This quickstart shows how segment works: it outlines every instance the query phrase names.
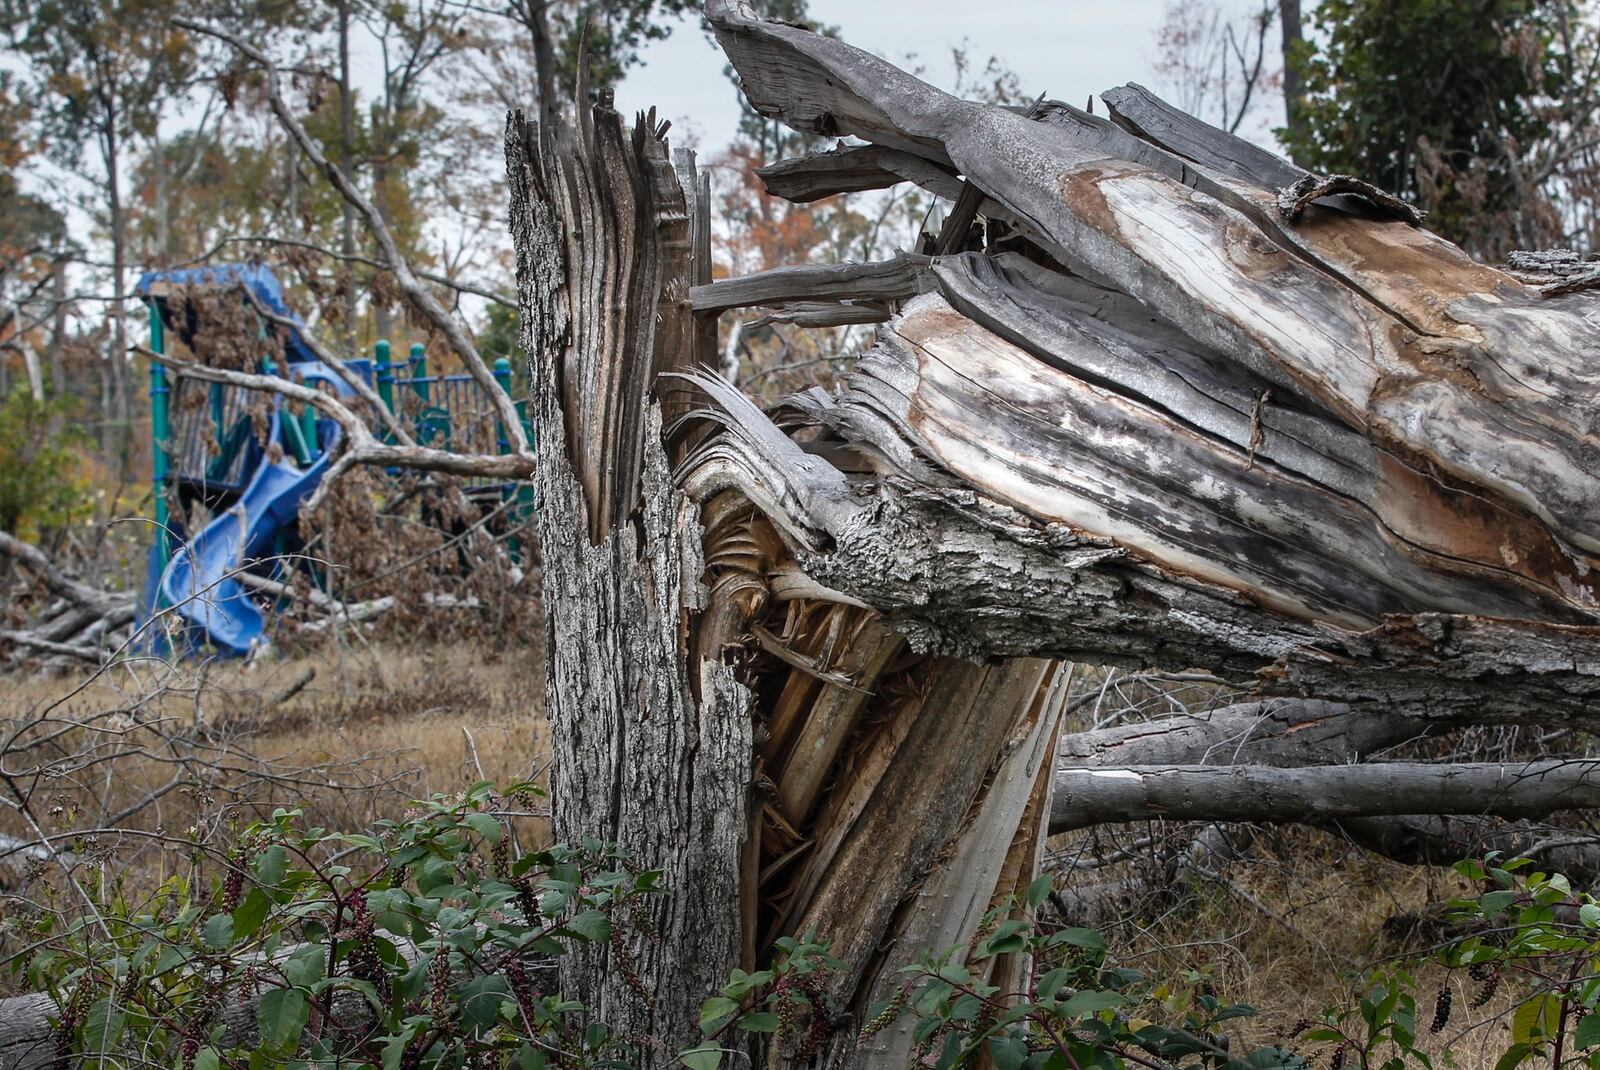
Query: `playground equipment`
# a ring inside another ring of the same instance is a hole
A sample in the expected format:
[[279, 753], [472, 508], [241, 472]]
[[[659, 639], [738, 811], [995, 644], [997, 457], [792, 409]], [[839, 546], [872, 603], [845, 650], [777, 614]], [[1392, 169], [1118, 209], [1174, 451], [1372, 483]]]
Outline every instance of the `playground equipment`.
[[[261, 605], [238, 577], [246, 571], [281, 580], [301, 547], [297, 527], [299, 509], [324, 478], [341, 433], [337, 422], [320, 418], [309, 404], [296, 413], [280, 395], [181, 378], [171, 386], [166, 368], [152, 361], [150, 375], [155, 536], [151, 546], [141, 607], [146, 617], [168, 610], [180, 627], [161, 630], [181, 652], [206, 650], [224, 656], [245, 656], [266, 642], [266, 619]], [[191, 348], [203, 326], [204, 304], [185, 297], [247, 289], [260, 305], [297, 325], [286, 329], [256, 317], [262, 352], [256, 370], [347, 396], [353, 393], [343, 379], [315, 355], [302, 339], [303, 322], [284, 303], [280, 284], [265, 265], [226, 265], [207, 268], [146, 273], [136, 287], [149, 309], [150, 349], [163, 354], [174, 341]], [[372, 359], [347, 359], [344, 366], [372, 385], [392, 412], [409, 422], [419, 443], [466, 452], [505, 452], [509, 447], [484, 391], [469, 375], [429, 375], [424, 347], [412, 345], [409, 360], [394, 364], [387, 341], [379, 341]], [[527, 491], [487, 479], [471, 481], [468, 490], [475, 497], [517, 498], [515, 512], [527, 509]], [[511, 364], [502, 357], [495, 365], [496, 380], [509, 392]], [[193, 533], [186, 531], [185, 518], [195, 511], [209, 516]], [[300, 569], [315, 581], [314, 569]]]

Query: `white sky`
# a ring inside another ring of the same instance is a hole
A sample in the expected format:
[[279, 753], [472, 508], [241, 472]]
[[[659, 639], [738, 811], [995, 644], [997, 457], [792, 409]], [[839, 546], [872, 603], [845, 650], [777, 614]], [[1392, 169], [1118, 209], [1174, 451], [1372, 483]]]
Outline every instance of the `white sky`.
[[[1082, 106], [1089, 95], [1132, 80], [1159, 89], [1155, 73], [1156, 37], [1167, 0], [810, 0], [814, 20], [839, 27], [844, 40], [901, 64], [910, 53], [927, 66], [926, 78], [946, 87], [953, 76], [950, 48], [966, 40], [971, 61], [980, 68], [992, 54], [1017, 73], [1027, 94], [1041, 93]], [[730, 141], [738, 116], [735, 92], [722, 75], [723, 57], [693, 22], [686, 21], [665, 41], [654, 44], [644, 53], [645, 65], [629, 74], [618, 92], [618, 108], [626, 113], [653, 105], [672, 121], [679, 140], [687, 132], [702, 150], [715, 151]]]

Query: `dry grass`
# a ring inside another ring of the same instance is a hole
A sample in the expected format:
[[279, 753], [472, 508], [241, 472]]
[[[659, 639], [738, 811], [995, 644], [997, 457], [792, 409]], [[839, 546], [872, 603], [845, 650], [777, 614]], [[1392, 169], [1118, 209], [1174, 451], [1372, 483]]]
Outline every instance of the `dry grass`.
[[[277, 759], [303, 758], [306, 762], [371, 761], [386, 772], [409, 775], [421, 792], [446, 791], [480, 778], [507, 780], [536, 773], [549, 753], [549, 735], [543, 716], [542, 664], [537, 650], [486, 653], [463, 644], [425, 649], [383, 646], [357, 651], [336, 648], [267, 662], [220, 662], [205, 670], [198, 703], [200, 718], [214, 730], [248, 737], [256, 754]], [[156, 670], [134, 665], [111, 670], [85, 686], [78, 677], [49, 675], [7, 676], [0, 687], [0, 714], [10, 720], [53, 705], [57, 717], [84, 717], [112, 707], [130, 707], [159, 686]], [[191, 721], [197, 701], [188, 682], [142, 708], [153, 713]], [[272, 700], [300, 681], [309, 671], [315, 675], [291, 697], [276, 703]]]
[[[1377, 971], [1402, 968], [1416, 980], [1420, 1048], [1455, 1068], [1492, 1068], [1509, 1045], [1509, 1017], [1522, 998], [1509, 978], [1484, 1008], [1469, 1007], [1479, 987], [1463, 970], [1448, 970], [1432, 956], [1431, 935], [1396, 936], [1391, 919], [1474, 891], [1449, 870], [1402, 865], [1367, 854], [1319, 831], [1265, 832], [1255, 845], [1251, 861], [1234, 864], [1221, 882], [1198, 881], [1170, 907], [1147, 909], [1110, 933], [1114, 958], [1151, 976], [1172, 980], [1174, 987], [1208, 985], [1223, 1001], [1252, 1005], [1259, 1014], [1227, 1023], [1234, 1052], [1268, 1044], [1285, 1046], [1326, 1066], [1329, 1045], [1306, 1044], [1291, 1037], [1297, 1023], [1337, 1008], [1353, 1008], [1364, 980]], [[1447, 1027], [1435, 1036], [1427, 1031], [1439, 990], [1447, 985], [1453, 992], [1453, 1010]]]
[[[205, 672], [197, 705], [205, 728], [280, 766], [360, 771], [377, 786], [361, 808], [341, 806], [337, 791], [305, 792], [311, 819], [347, 828], [353, 813], [393, 813], [406, 799], [452, 791], [480, 778], [504, 782], [542, 774], [550, 749], [543, 713], [542, 654], [537, 650], [485, 651], [481, 644], [329, 648], [318, 653], [250, 664], [220, 663]], [[1425, 958], [1426, 947], [1400, 944], [1384, 931], [1389, 918], [1469, 891], [1450, 873], [1378, 860], [1317, 831], [1261, 831], [1249, 861], [1231, 866], [1222, 882], [1197, 882], [1193, 895], [1173, 897], [1174, 905], [1152, 907], [1109, 933], [1119, 961], [1182, 985], [1208, 983], [1221, 998], [1257, 1007], [1258, 1017], [1228, 1023], [1236, 1051], [1267, 1043], [1285, 1043], [1296, 1021], [1351, 1002], [1358, 981], [1375, 967]], [[1459, 1068], [1491, 1067], [1505, 1048], [1516, 995], [1509, 983], [1486, 1008], [1470, 1011], [1473, 983], [1426, 961], [1415, 970], [1424, 1030], [1438, 989], [1448, 983], [1456, 992], [1451, 1026], [1423, 1045]], [[0, 714], [9, 720], [55, 704], [57, 714], [80, 717], [132, 705], [158, 687], [155, 670], [134, 666], [106, 674], [85, 688], [69, 677], [11, 676], [0, 683]], [[198, 671], [191, 669], [182, 686], [169, 686], [143, 708], [149, 714], [193, 722]], [[146, 790], [165, 772], [135, 769], [113, 788], [127, 798]], [[158, 823], [176, 827], [197, 801], [185, 796], [160, 813]], [[1141, 862], [1101, 868], [1094, 880], [1130, 876]], [[288, 699], [274, 700], [310, 674], [313, 679]]]
[[[167, 869], [159, 837], [178, 833], [214, 841], [279, 806], [302, 806], [310, 822], [355, 831], [404, 809], [411, 800], [459, 790], [476, 781], [542, 780], [549, 752], [539, 651], [511, 650], [486, 656], [481, 649], [460, 644], [427, 648], [379, 646], [354, 650], [334, 648], [290, 658], [171, 667], [153, 663], [119, 665], [88, 682], [76, 676], [10, 676], [0, 697], [0, 727], [6, 736], [27, 724], [20, 740], [57, 737], [29, 751], [15, 745], [6, 753], [7, 790], [22, 784], [37, 821], [52, 835], [113, 827], [142, 834], [102, 836], [97, 842], [132, 870], [157, 880]], [[0, 813], [0, 834], [36, 839], [21, 816], [9, 808]], [[522, 831], [536, 840], [548, 830], [540, 820]]]

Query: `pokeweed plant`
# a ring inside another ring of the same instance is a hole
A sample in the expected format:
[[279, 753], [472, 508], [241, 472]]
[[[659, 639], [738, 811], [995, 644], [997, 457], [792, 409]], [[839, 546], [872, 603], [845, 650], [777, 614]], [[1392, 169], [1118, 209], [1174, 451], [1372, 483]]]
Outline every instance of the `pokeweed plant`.
[[48, 989], [58, 1004], [59, 1065], [76, 1058], [85, 1066], [127, 1065], [131, 1053], [146, 1064], [206, 1070], [333, 1065], [389, 1070], [612, 1065], [625, 1061], [626, 1046], [552, 989], [554, 958], [580, 944], [609, 942], [625, 956], [625, 928], [649, 929], [640, 900], [657, 892], [657, 871], [637, 869], [619, 849], [591, 841], [514, 856], [507, 818], [514, 802], [538, 791], [532, 784], [514, 784], [503, 793], [483, 782], [456, 797], [437, 796], [396, 820], [380, 821], [369, 836], [305, 827], [300, 810], [281, 810], [245, 831], [228, 858], [226, 877], [207, 890], [194, 874], [168, 879], [152, 896], [133, 907], [115, 890], [70, 921], [41, 912], [32, 924], [36, 948], [23, 967], [32, 987]]
[[[1508, 977], [1520, 996], [1510, 1022], [1510, 1045], [1499, 1059], [1495, 1070], [1511, 1070], [1526, 1062], [1546, 1063], [1555, 1070], [1580, 1064], [1600, 1070], [1600, 1017], [1593, 1013], [1600, 998], [1600, 902], [1592, 895], [1574, 890], [1566, 876], [1535, 871], [1531, 861], [1492, 855], [1487, 860], [1458, 862], [1455, 870], [1484, 889], [1478, 897], [1451, 902], [1454, 921], [1471, 931], [1442, 952], [1447, 965], [1465, 968], [1474, 984], [1473, 1008], [1489, 1004]], [[1434, 1015], [1435, 1029], [1443, 1029], [1451, 1016], [1447, 997]]]
[[[1575, 891], [1565, 876], [1534, 871], [1532, 861], [1493, 856], [1456, 863], [1455, 871], [1479, 887], [1479, 895], [1450, 901], [1448, 916], [1457, 933], [1434, 953], [1451, 970], [1465, 970], [1471, 985], [1470, 1011], [1480, 1010], [1509, 988], [1514, 994], [1507, 1045], [1495, 1060], [1495, 1070], [1514, 1070], [1527, 1062], [1560, 1070], [1581, 1066], [1600, 1070], [1600, 1017], [1593, 1013], [1600, 998], [1600, 903], [1590, 894]], [[1360, 998], [1352, 1005], [1327, 1011], [1318, 1021], [1301, 1021], [1293, 1032], [1306, 1043], [1323, 1045], [1329, 1070], [1399, 1070], [1412, 1064], [1432, 1070], [1434, 1060], [1419, 1045], [1417, 983], [1411, 974], [1398, 968], [1370, 974]], [[1447, 983], [1435, 993], [1427, 1033], [1442, 1034], [1449, 1028], [1456, 1009], [1453, 990]], [[1442, 1061], [1453, 1066], [1449, 1037], [1442, 1042]]]
[[[1234, 1055], [1219, 1028], [1227, 1021], [1255, 1014], [1250, 1006], [1220, 1002], [1199, 975], [1188, 975], [1187, 984], [1155, 981], [1138, 971], [1111, 964], [1105, 940], [1093, 930], [1034, 920], [1052, 888], [1048, 875], [1035, 880], [1021, 900], [1004, 903], [986, 914], [975, 942], [927, 954], [903, 970], [895, 996], [870, 1008], [855, 1038], [863, 1046], [879, 1033], [909, 1018], [920, 1064], [941, 1070], [990, 1062], [1000, 1070], [1121, 1070], [1136, 1066], [1156, 1070], [1257, 1070], [1306, 1067], [1300, 1056], [1272, 1046]], [[845, 1016], [826, 999], [828, 974], [842, 965], [828, 955], [826, 945], [809, 937], [781, 945], [776, 966], [756, 974], [742, 975], [704, 1005], [701, 1018], [707, 1042], [686, 1057], [690, 1070], [716, 1070], [730, 1034], [741, 1030], [770, 1034], [794, 1056], [809, 1060]], [[990, 982], [1001, 960], [1013, 955], [1031, 964], [1025, 988], [1010, 991]]]
[[[56, 1065], [121, 1066], [134, 1062], [196, 1070], [259, 1070], [337, 1065], [350, 1070], [619, 1069], [635, 1063], [631, 1047], [554, 988], [555, 959], [583, 944], [609, 943], [616, 968], [629, 972], [629, 935], [653, 939], [645, 901], [659, 892], [658, 871], [641, 869], [616, 847], [592, 841], [517, 854], [508, 822], [538, 789], [524, 782], [500, 791], [485, 781], [456, 796], [438, 796], [363, 836], [306, 827], [301, 810], [281, 810], [239, 835], [220, 881], [206, 881], [196, 864], [134, 905], [114, 880], [76, 889], [90, 910], [40, 910], [9, 923], [33, 948], [12, 967], [57, 1000]], [[1099, 933], [1037, 918], [1051, 888], [1047, 876], [988, 914], [973, 942], [928, 953], [903, 970], [893, 996], [854, 1021], [827, 994], [843, 965], [816, 934], [780, 939], [767, 969], [735, 973], [701, 1008], [702, 1043], [679, 1056], [687, 1070], [716, 1070], [728, 1055], [774, 1044], [788, 1059], [813, 1060], [848, 1030], [862, 1046], [893, 1025], [909, 1026], [920, 1064], [942, 1070], [990, 1062], [1002, 1070], [1307, 1070], [1309, 1059], [1280, 1045], [1234, 1053], [1223, 1027], [1254, 1009], [1220, 1001], [1200, 974], [1157, 980], [1113, 962]], [[1457, 865], [1483, 892], [1452, 904], [1453, 920], [1466, 932], [1438, 952], [1447, 965], [1468, 971], [1477, 987], [1472, 1006], [1484, 1006], [1511, 976], [1520, 987], [1508, 1046], [1495, 1070], [1515, 1070], [1528, 1061], [1600, 1070], [1600, 903], [1558, 875], [1518, 872], [1529, 864], [1491, 860]], [[1369, 974], [1354, 1001], [1292, 1031], [1331, 1070], [1433, 1070], [1418, 1040], [1416, 981], [1402, 969]], [[1452, 1003], [1448, 986], [1435, 999], [1430, 1032], [1448, 1027]], [[1010, 990], [994, 982], [1020, 959], [1026, 981]]]

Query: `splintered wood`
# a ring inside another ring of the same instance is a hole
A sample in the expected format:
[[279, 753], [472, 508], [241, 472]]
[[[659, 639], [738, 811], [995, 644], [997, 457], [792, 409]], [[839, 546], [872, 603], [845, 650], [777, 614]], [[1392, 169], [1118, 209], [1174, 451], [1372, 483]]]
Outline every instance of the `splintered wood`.
[[[626, 960], [654, 991], [707, 991], [724, 969], [769, 963], [778, 938], [815, 931], [845, 965], [828, 983], [840, 1015], [820, 1049], [780, 1041], [752, 1054], [759, 1062], [905, 1066], [916, 1056], [910, 1036], [892, 1028], [857, 1048], [853, 1030], [919, 950], [970, 942], [990, 910], [1015, 911], [1049, 829], [1089, 819], [1051, 796], [1069, 661], [1205, 668], [1315, 703], [1293, 707], [1308, 724], [1338, 709], [1341, 739], [1420, 734], [1445, 721], [1582, 721], [1600, 692], [1600, 295], [1554, 287], [1543, 260], [1516, 276], [1478, 263], [1422, 228], [1413, 210], [1346, 176], [1316, 176], [1175, 111], [1136, 85], [1105, 93], [1110, 120], [1049, 100], [1023, 111], [958, 100], [837, 39], [757, 18], [739, 0], [711, 0], [706, 13], [754, 108], [804, 131], [848, 139], [832, 151], [763, 169], [769, 192], [798, 201], [913, 182], [957, 204], [950, 226], [919, 249], [877, 264], [805, 265], [711, 281], [706, 188], [683, 159], [675, 181], [658, 125], [642, 116], [630, 137], [606, 99], [570, 133], [513, 121], [508, 140], [526, 345], [534, 364], [559, 829], [625, 839], [694, 903], [662, 909], [660, 940], [637, 931], [566, 966], [579, 994], [652, 1041], [645, 1062], [662, 1066], [696, 1038], [686, 996], [643, 1007], [616, 966]], [[884, 323], [836, 392], [806, 391], [765, 412], [715, 373], [717, 316], [746, 307], [798, 324]], [[1141, 813], [1191, 797], [1155, 776], [1127, 791]], [[1315, 811], [1317, 784], [1286, 775], [1270, 781]], [[1342, 785], [1347, 813], [1367, 813], [1370, 782]], [[1022, 976], [1026, 963], [999, 961], [994, 984]], [[1266, 782], [1226, 780], [1235, 796]], [[1124, 742], [1078, 740], [1087, 753]]]

